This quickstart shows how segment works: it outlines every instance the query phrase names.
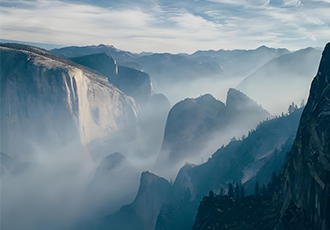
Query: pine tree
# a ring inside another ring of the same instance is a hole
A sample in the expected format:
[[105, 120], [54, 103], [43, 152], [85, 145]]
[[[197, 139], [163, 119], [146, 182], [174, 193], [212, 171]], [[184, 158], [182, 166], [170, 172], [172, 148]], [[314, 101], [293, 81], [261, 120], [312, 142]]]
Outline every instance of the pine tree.
[[257, 198], [259, 195], [259, 185], [257, 181], [255, 187], [255, 192], [254, 193]]
[[260, 192], [262, 194], [260, 195], [266, 196], [267, 192], [266, 186], [263, 184], [263, 185]]
[[234, 192], [236, 201], [239, 201], [240, 195], [240, 189], [238, 183], [236, 183], [235, 190]]
[[244, 186], [241, 186], [241, 201], [243, 201], [245, 196], [245, 193]]
[[228, 195], [228, 197], [232, 197], [233, 199], [234, 195], [233, 186], [230, 182], [229, 184]]
[[211, 189], [209, 192], [209, 197], [212, 198], [214, 197], [214, 193]]

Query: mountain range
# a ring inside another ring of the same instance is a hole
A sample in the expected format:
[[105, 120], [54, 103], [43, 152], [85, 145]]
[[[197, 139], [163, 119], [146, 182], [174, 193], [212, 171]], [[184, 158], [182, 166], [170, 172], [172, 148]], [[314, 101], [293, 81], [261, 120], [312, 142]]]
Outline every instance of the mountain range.
[[[330, 205], [329, 150], [330, 137], [329, 134], [330, 126], [329, 105], [330, 47], [330, 42], [325, 47], [317, 74], [312, 83], [308, 100], [301, 117], [296, 137], [292, 147], [287, 156], [287, 160], [276, 184], [270, 194], [261, 196], [257, 194], [246, 198], [240, 203], [231, 197], [225, 196], [214, 197], [211, 193], [209, 198], [204, 199], [200, 206], [193, 229], [213, 229], [217, 228], [246, 229], [330, 229]], [[241, 220], [233, 218], [224, 219], [224, 216], [228, 215], [234, 208], [235, 203], [241, 206], [241, 210], [249, 207], [253, 210], [248, 221], [249, 213], [243, 213], [237, 209], [236, 213], [241, 216]], [[254, 214], [258, 209], [259, 214], [256, 219]], [[218, 212], [221, 207], [222, 213]]]
[[[17, 44], [0, 44], [1, 83], [1, 139], [0, 160], [2, 187], [2, 212], [4, 229], [74, 229], [152, 230], [219, 229], [316, 229], [325, 230], [330, 229], [330, 178], [329, 89], [330, 43], [325, 47], [318, 70], [314, 67], [318, 64], [320, 51], [312, 48], [291, 52], [285, 49], [274, 49], [263, 46], [253, 50], [240, 50], [198, 51], [193, 54], [161, 54], [147, 53], [135, 54], [105, 45], [81, 47], [69, 47], [48, 51], [35, 47]], [[209, 91], [197, 97], [183, 97], [193, 84], [198, 84], [208, 78], [216, 86], [231, 80], [239, 81], [238, 89], [228, 88], [225, 104]], [[303, 102], [299, 108], [293, 102], [304, 98], [305, 89], [315, 73], [306, 107]], [[274, 114], [290, 104], [288, 112], [273, 116], [259, 104], [260, 102]], [[173, 103], [174, 94], [180, 99], [172, 108], [168, 99]], [[293, 97], [289, 98], [286, 94], [291, 88]]]

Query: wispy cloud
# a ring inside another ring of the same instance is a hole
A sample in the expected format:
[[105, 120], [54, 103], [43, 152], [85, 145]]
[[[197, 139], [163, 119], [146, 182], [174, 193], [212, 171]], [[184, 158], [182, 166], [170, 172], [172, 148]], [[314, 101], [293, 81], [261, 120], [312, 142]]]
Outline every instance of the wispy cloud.
[[82, 45], [103, 43], [115, 45], [119, 48], [138, 52], [143, 51], [166, 52], [193, 52], [198, 49], [213, 49], [254, 48], [263, 44], [275, 47], [286, 47], [290, 49], [296, 49], [308, 46], [323, 46], [330, 38], [329, 16], [330, 4], [325, 1], [293, 0], [276, 1], [276, 6], [270, 0], [261, 0], [255, 1], [249, 0], [235, 1], [221, 0], [195, 1], [179, 0], [172, 3], [164, 0], [154, 1], [145, 0], [135, 1], [131, 4], [130, 0], [122, 1], [89, 1], [77, 0], [73, 1], [45, 0], [26, 1], [22, 0], [2, 0], [0, 9], [1, 17], [1, 38], [6, 39], [59, 44], [66, 45]]

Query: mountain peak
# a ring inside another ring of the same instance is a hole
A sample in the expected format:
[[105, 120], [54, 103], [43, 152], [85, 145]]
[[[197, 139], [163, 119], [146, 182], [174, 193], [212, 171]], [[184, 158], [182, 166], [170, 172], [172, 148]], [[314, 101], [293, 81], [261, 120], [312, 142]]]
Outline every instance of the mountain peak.
[[109, 155], [102, 160], [97, 170], [97, 174], [99, 173], [103, 173], [109, 171], [110, 171], [121, 166], [121, 165], [125, 163], [129, 163], [127, 159], [120, 153], [119, 152], [115, 152], [115, 153]]
[[159, 180], [163, 180], [162, 179], [166, 181], [167, 180], [163, 178], [152, 173], [148, 171], [143, 171], [145, 172], [142, 172], [140, 181], [142, 182], [140, 183], [141, 187], [145, 187], [149, 186], [153, 183]]
[[254, 101], [247, 96], [245, 94], [238, 90], [233, 88], [230, 88], [227, 93], [226, 106], [230, 106], [234, 104], [241, 103], [249, 102]]
[[273, 49], [266, 46], [267, 45], [263, 45], [259, 47], [255, 50], [259, 50], [263, 49], [267, 50], [265, 49], [269, 50], [267, 49]]
[[246, 95], [240, 91], [233, 88], [230, 88], [227, 93], [226, 107], [227, 107], [229, 116], [235, 116], [241, 113], [242, 115], [247, 114], [256, 114], [263, 115], [260, 117], [269, 117], [272, 115], [267, 111], [265, 110], [253, 100]]

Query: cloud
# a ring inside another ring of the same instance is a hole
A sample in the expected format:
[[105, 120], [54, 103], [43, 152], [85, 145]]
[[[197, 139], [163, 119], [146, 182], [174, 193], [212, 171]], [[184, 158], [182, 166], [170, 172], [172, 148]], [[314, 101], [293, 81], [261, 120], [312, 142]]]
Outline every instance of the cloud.
[[286, 47], [290, 49], [296, 49], [308, 46], [323, 46], [328, 41], [330, 17], [328, 13], [330, 9], [330, 4], [324, 2], [315, 2], [311, 0], [291, 0], [279, 1], [276, 6], [267, 0], [251, 1], [253, 0], [231, 1], [226, 0], [192, 1], [182, 0], [171, 2], [161, 0], [157, 1], [127, 1], [82, 1], [36, 0], [32, 1], [16, 0], [3, 0], [0, 7], [0, 12], [2, 16], [1, 24], [1, 38], [6, 39], [65, 45], [112, 44], [119, 48], [136, 52], [146, 51], [179, 53], [185, 52], [191, 53], [199, 49], [215, 49], [254, 48], [264, 44], [273, 47]]

